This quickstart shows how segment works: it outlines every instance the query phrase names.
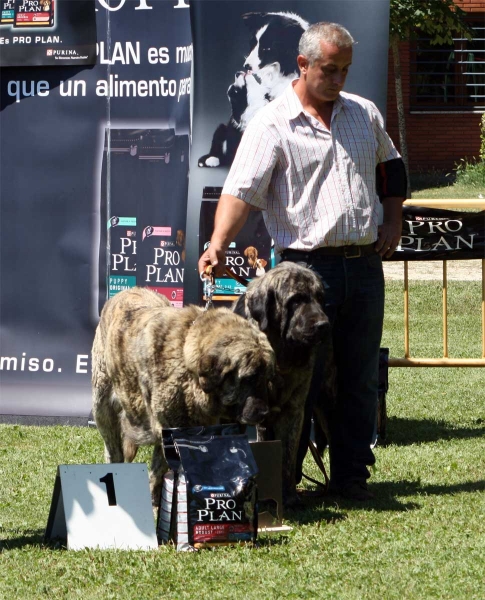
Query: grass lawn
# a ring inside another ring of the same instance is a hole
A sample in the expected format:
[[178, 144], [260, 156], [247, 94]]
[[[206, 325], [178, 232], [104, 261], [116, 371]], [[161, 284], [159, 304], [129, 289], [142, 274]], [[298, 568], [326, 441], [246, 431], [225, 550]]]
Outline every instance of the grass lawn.
[[485, 181], [472, 184], [465, 184], [454, 182], [451, 175], [437, 171], [429, 173], [413, 173], [410, 177], [411, 181], [412, 199], [472, 199], [481, 197], [485, 199]]
[[[425, 368], [417, 369], [396, 368], [390, 370], [387, 441], [376, 449], [377, 464], [370, 483], [377, 499], [364, 505], [320, 499], [306, 500], [306, 510], [286, 514], [286, 523], [294, 527], [290, 533], [261, 535], [259, 548], [239, 547], [185, 554], [166, 546], [150, 552], [134, 552], [89, 550], [76, 552], [43, 542], [57, 465], [102, 462], [102, 441], [96, 429], [65, 427], [30, 427], [0, 424], [0, 598], [13, 599], [67, 598], [98, 599], [268, 599], [293, 598], [358, 600], [367, 599], [417, 599], [484, 600], [485, 594], [485, 371], [475, 368]], [[450, 356], [480, 356], [480, 282], [452, 282], [449, 304], [459, 309], [459, 318], [450, 319]], [[422, 282], [411, 285], [411, 310], [419, 314], [413, 324], [411, 344], [414, 356], [441, 354], [440, 334], [431, 332], [431, 327], [440, 326], [439, 283]], [[389, 282], [384, 345], [390, 347], [392, 356], [403, 356], [402, 313], [402, 283]], [[315, 466], [307, 458], [306, 473], [318, 477]], [[148, 459], [148, 450], [140, 459]]]

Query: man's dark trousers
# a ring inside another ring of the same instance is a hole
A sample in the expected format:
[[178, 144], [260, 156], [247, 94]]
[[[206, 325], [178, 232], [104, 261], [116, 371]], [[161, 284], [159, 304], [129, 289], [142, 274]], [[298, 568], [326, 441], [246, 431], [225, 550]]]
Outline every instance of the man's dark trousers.
[[325, 409], [329, 431], [330, 475], [332, 485], [339, 487], [353, 481], [364, 481], [371, 476], [367, 468], [376, 462], [370, 446], [374, 436], [377, 413], [378, 389], [378, 367], [384, 312], [384, 280], [381, 257], [377, 253], [354, 258], [346, 258], [342, 256], [328, 256], [317, 251], [307, 253], [288, 250], [282, 253], [282, 260], [290, 260], [306, 266], [314, 271], [321, 277], [325, 290], [325, 311], [331, 323], [335, 361], [337, 368], [337, 396], [335, 402], [330, 402], [322, 397], [322, 378], [325, 372], [323, 350], [317, 358], [313, 378], [306, 405], [304, 425], [298, 454], [297, 481], [301, 479], [302, 462], [307, 450], [311, 427], [312, 403], [323, 403]]

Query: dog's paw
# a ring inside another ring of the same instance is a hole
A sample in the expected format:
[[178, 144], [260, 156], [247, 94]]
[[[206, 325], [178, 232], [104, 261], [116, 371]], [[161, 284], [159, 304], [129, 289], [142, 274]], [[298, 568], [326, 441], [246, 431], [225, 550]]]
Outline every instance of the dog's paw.
[[216, 167], [220, 166], [220, 159], [216, 157], [208, 155], [201, 157], [198, 162], [198, 166], [201, 167]]

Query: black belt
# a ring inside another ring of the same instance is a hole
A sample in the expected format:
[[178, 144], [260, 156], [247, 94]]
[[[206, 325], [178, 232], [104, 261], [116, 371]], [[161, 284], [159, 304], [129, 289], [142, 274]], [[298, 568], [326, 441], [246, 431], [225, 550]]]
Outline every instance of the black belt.
[[303, 257], [334, 256], [341, 256], [347, 259], [371, 255], [376, 253], [374, 243], [370, 244], [364, 245], [353, 245], [333, 247], [327, 246], [308, 251], [304, 250], [285, 249], [281, 254], [282, 258], [288, 258], [291, 256], [305, 258]]

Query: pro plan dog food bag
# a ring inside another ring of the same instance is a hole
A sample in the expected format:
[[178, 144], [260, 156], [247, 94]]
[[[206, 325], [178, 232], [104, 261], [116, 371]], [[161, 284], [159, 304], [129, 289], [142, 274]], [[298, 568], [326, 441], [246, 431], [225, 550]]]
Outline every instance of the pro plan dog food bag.
[[180, 437], [181, 429], [173, 437], [173, 448], [167, 448], [166, 455], [171, 468], [178, 465], [177, 471], [172, 470], [165, 475], [157, 532], [160, 542], [174, 540], [178, 550], [192, 550], [206, 547], [256, 541], [257, 532], [257, 492], [256, 477], [258, 470], [246, 435], [238, 435], [229, 432], [238, 426], [230, 426], [225, 435], [187, 435]]
[[182, 308], [183, 304], [185, 259], [186, 249], [186, 227], [187, 207], [189, 136], [168, 135], [168, 129], [166, 135], [159, 134], [157, 138], [158, 152], [144, 157], [143, 164], [143, 177], [138, 211], [137, 232], [138, 245], [136, 278], [138, 286], [147, 287], [168, 298], [174, 307]]
[[16, 0], [14, 14], [14, 27], [53, 27], [54, 23], [54, 0]]
[[[261, 277], [274, 266], [274, 259], [273, 242], [266, 229], [261, 211], [251, 211], [244, 226], [236, 236], [226, 252], [226, 267], [237, 276], [249, 281], [257, 277]], [[203, 191], [203, 200], [201, 204], [199, 227], [199, 255], [210, 246], [210, 238], [213, 230], [217, 201], [214, 199], [219, 197], [223, 188], [206, 186]], [[230, 276], [226, 274], [215, 279], [215, 291], [212, 299], [215, 305], [228, 305], [239, 296], [245, 294], [247, 287]], [[200, 287], [202, 300], [206, 300], [208, 278]]]
[[15, 17], [15, 0], [0, 0], [1, 12], [1, 17], [0, 24], [13, 24]]

